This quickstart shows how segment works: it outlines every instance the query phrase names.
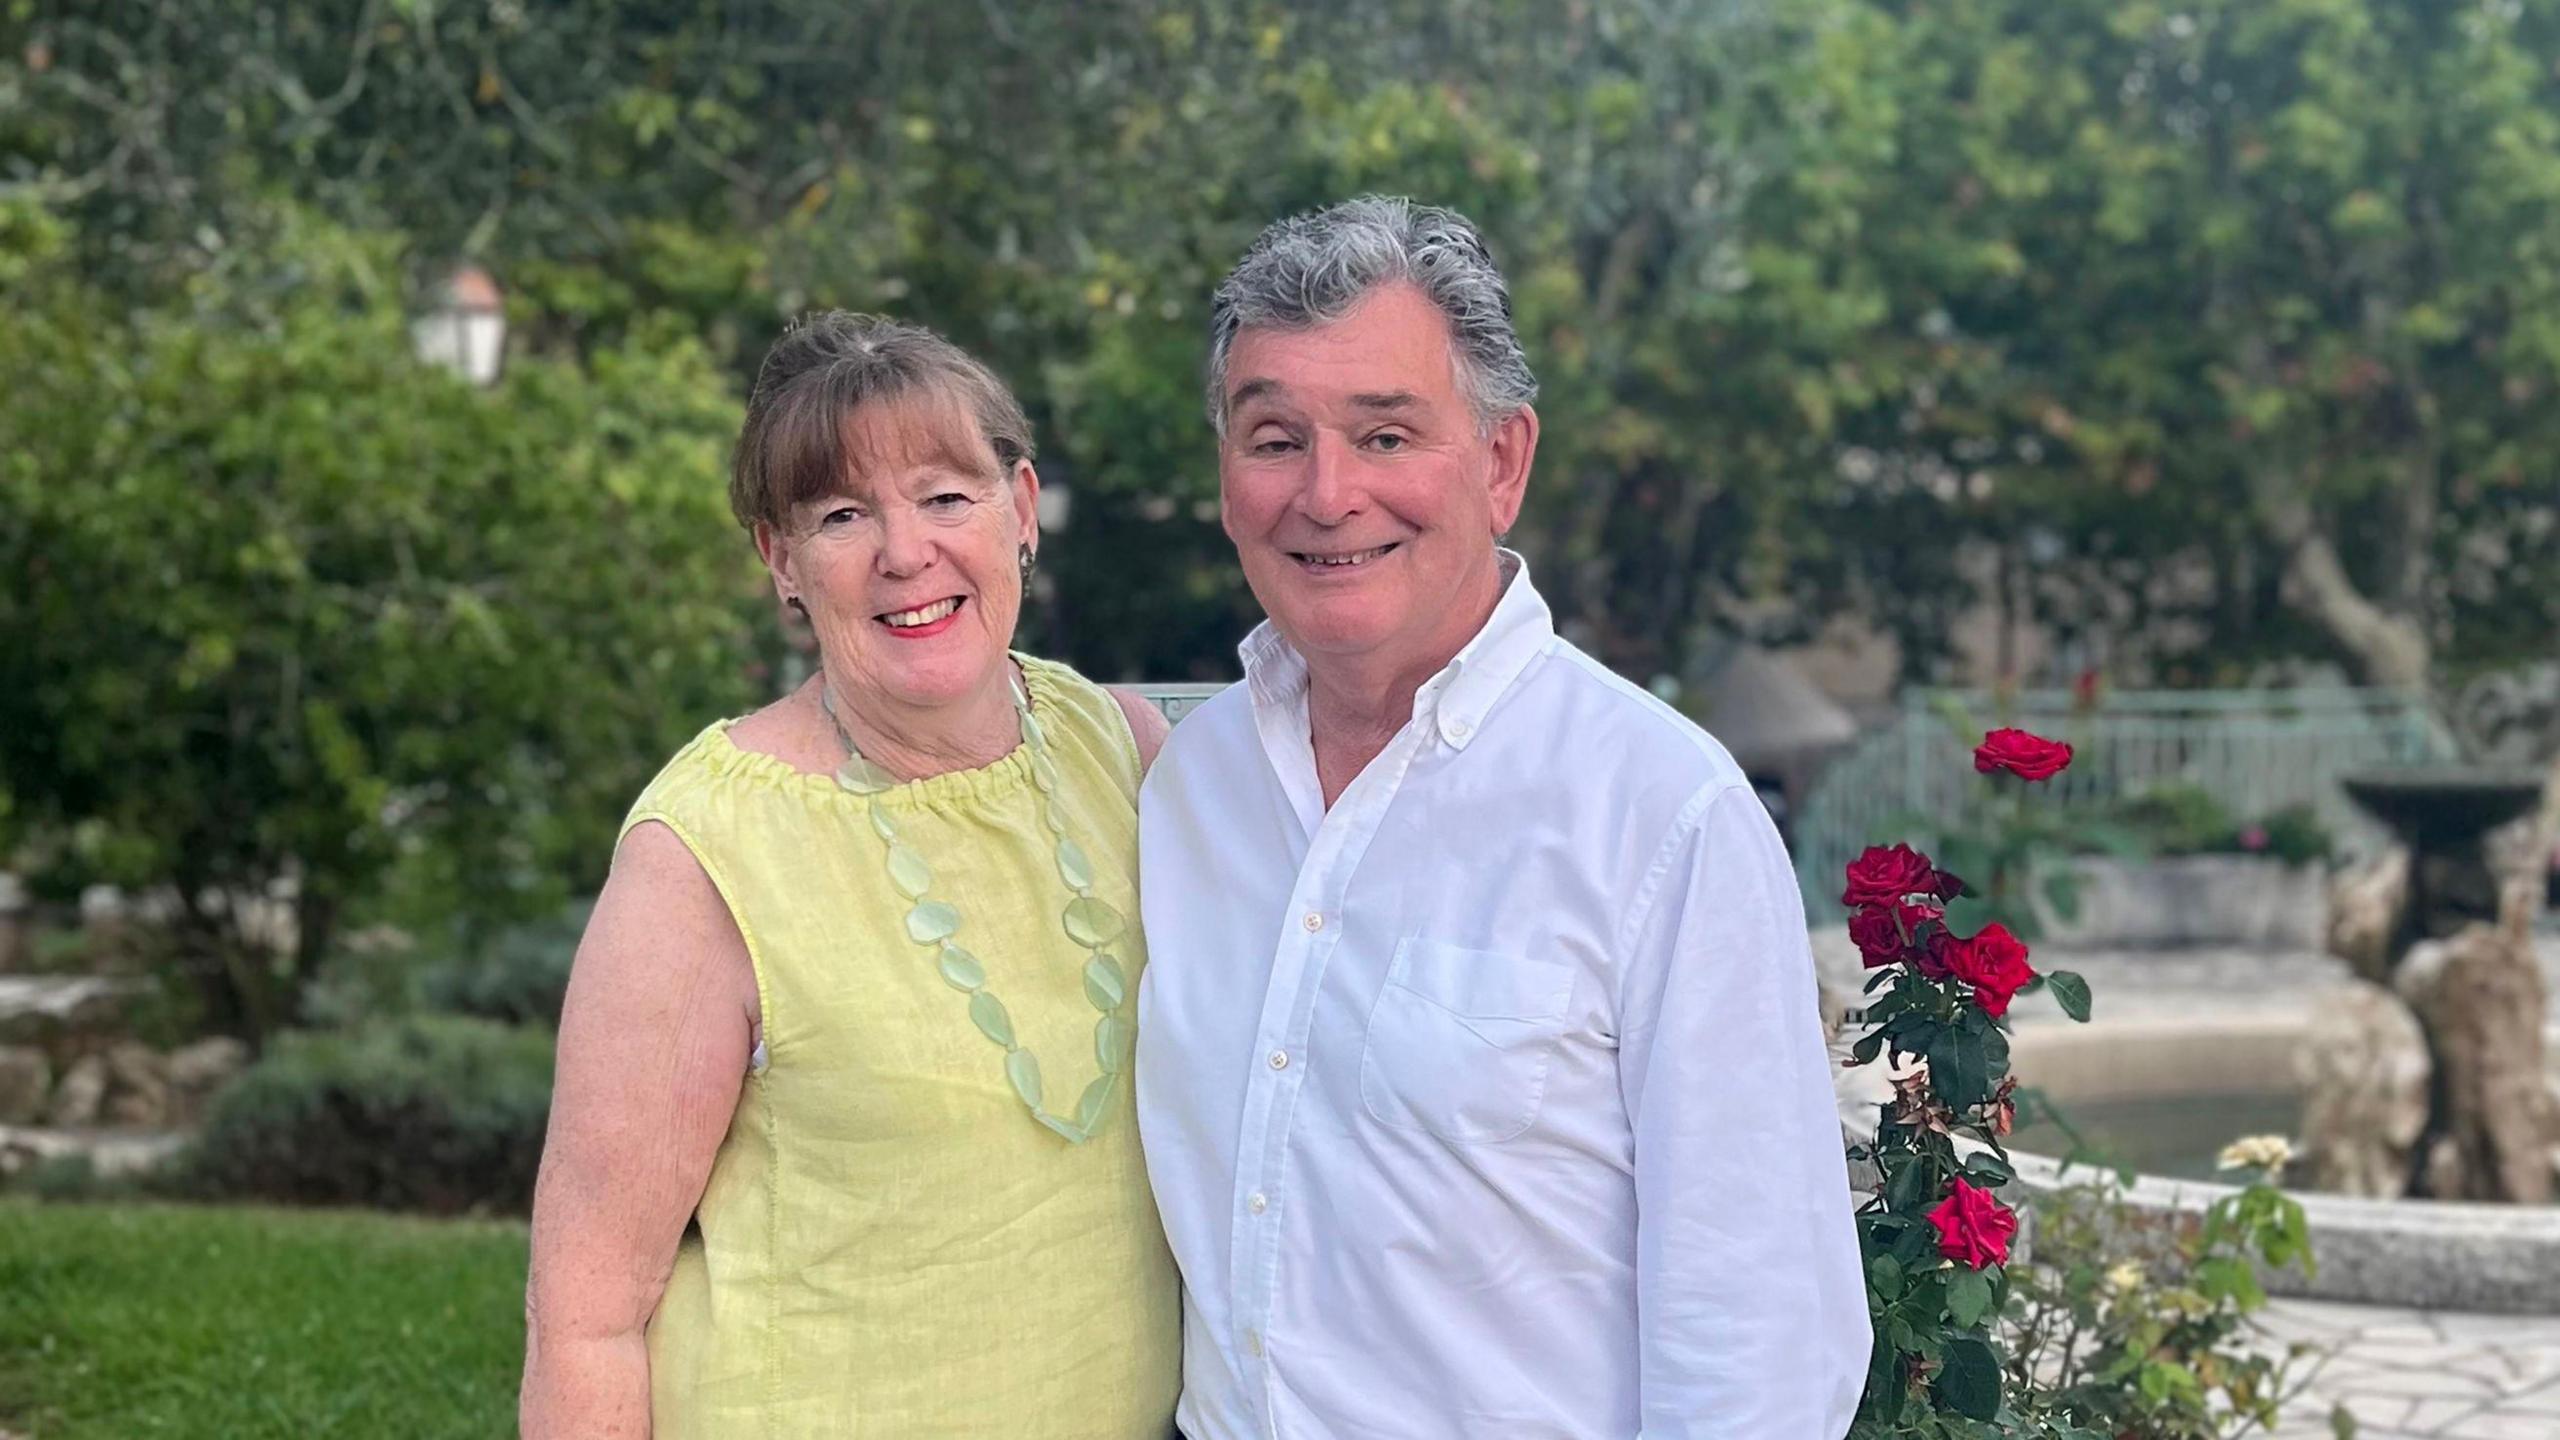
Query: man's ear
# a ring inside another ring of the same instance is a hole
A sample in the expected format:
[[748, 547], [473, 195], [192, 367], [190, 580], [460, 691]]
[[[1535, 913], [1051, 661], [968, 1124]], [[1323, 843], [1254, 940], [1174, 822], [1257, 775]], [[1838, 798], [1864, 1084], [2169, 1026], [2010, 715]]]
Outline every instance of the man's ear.
[[1533, 407], [1524, 404], [1497, 422], [1491, 437], [1492, 464], [1488, 482], [1494, 534], [1498, 536], [1508, 532], [1516, 522], [1521, 511], [1539, 437], [1539, 420]]

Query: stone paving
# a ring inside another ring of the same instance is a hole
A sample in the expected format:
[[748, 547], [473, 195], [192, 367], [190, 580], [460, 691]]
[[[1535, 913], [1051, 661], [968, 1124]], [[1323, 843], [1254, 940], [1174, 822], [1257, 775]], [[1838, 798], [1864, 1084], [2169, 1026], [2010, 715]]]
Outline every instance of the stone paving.
[[2284, 1411], [2278, 1440], [2310, 1440], [2333, 1435], [2330, 1412], [2341, 1405], [2356, 1418], [2356, 1435], [2374, 1440], [2560, 1440], [2560, 1316], [2529, 1317], [2412, 1311], [2279, 1298], [2261, 1312], [2265, 1343], [2274, 1348], [2299, 1343], [2316, 1351], [2302, 1362], [2309, 1383]]

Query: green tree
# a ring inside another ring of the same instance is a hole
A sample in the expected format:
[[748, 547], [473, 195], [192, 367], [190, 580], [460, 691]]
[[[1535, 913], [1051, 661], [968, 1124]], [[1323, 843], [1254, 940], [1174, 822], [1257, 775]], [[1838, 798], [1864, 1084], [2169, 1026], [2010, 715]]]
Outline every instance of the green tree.
[[2368, 683], [2420, 686], [2448, 669], [2547, 653], [2560, 622], [2560, 489], [2551, 478], [2559, 435], [2548, 400], [2560, 375], [2560, 121], [2560, 5], [2427, 6], [2357, 0], [2111, 4], [1964, 0], [1893, 6], [1897, 120], [1891, 181], [1875, 201], [1909, 223], [1865, 239], [1892, 303], [1871, 350], [1937, 357], [1848, 428], [1890, 477], [1937, 483], [1966, 529], [1993, 537], [2044, 614], [2139, 638], [2211, 669], [2306, 653], [2334, 655]]
[[[213, 1026], [256, 1037], [290, 1021], [316, 961], [395, 863], [459, 915], [513, 914], [598, 878], [621, 809], [650, 769], [708, 717], [736, 711], [751, 694], [753, 560], [726, 513], [718, 479], [736, 408], [701, 349], [669, 334], [598, 351], [587, 365], [522, 359], [486, 394], [412, 360], [396, 296], [397, 255], [284, 209], [255, 249], [274, 269], [206, 272], [179, 303], [108, 321], [113, 306], [54, 258], [19, 262], [0, 362], [0, 612], [0, 766], [25, 858], [56, 877], [163, 886], [177, 907], [171, 960]], [[288, 952], [259, 941], [260, 900], [282, 902], [296, 920]]]

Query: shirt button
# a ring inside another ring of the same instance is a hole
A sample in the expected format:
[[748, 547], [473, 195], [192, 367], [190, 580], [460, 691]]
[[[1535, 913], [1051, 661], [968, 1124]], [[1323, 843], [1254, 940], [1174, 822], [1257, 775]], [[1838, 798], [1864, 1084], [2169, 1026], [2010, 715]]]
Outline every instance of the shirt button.
[[1304, 915], [1302, 922], [1306, 930], [1312, 933], [1320, 931], [1325, 923], [1322, 915], [1318, 912], [1310, 911]]
[[1262, 1338], [1258, 1330], [1249, 1328], [1245, 1334], [1246, 1345], [1251, 1354], [1258, 1359], [1263, 1356], [1264, 1351]]
[[1268, 1202], [1266, 1196], [1261, 1192], [1256, 1191], [1248, 1197], [1248, 1208], [1251, 1213], [1259, 1215], [1266, 1211]]
[[1275, 1050], [1268, 1056], [1268, 1063], [1273, 1070], [1284, 1070], [1290, 1062], [1286, 1050]]
[[1464, 739], [1471, 733], [1471, 725], [1463, 719], [1449, 721], [1447, 728], [1449, 736], [1453, 739]]

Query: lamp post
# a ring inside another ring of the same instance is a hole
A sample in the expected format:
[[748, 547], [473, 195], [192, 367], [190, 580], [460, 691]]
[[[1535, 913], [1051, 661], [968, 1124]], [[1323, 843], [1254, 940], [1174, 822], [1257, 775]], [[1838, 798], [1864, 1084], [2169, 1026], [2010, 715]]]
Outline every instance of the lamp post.
[[452, 370], [477, 388], [494, 384], [502, 368], [506, 327], [501, 292], [490, 275], [478, 266], [466, 265], [455, 270], [437, 287], [434, 308], [412, 323], [412, 337], [420, 360]]

